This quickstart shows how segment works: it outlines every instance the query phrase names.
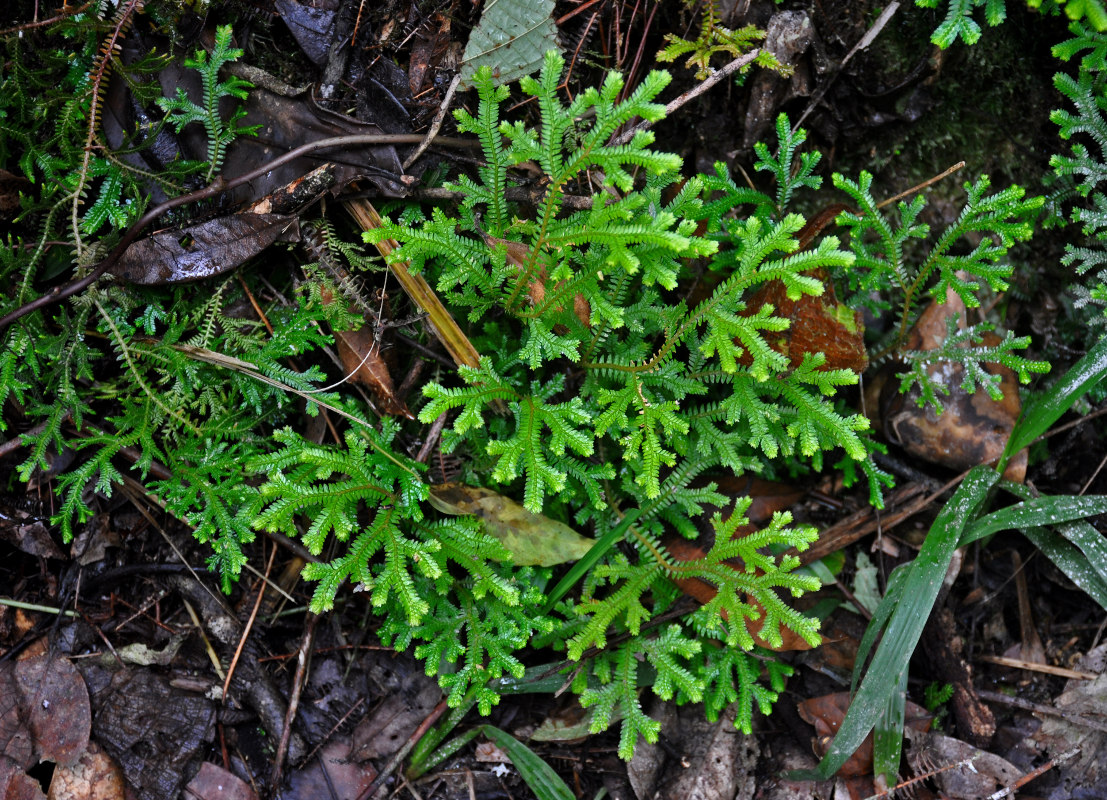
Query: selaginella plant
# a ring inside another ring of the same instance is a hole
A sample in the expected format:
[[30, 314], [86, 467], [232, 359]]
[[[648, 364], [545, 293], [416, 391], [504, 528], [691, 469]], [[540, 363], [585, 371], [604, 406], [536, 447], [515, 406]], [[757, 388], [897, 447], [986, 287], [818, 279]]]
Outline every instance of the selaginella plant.
[[[638, 118], [657, 122], [663, 109], [653, 101], [669, 78], [655, 71], [628, 95], [616, 74], [564, 104], [557, 90], [563, 63], [551, 53], [539, 77], [520, 84], [537, 101], [538, 127], [500, 119], [508, 91], [478, 73], [476, 113], [458, 112], [459, 129], [480, 139], [484, 164], [454, 185], [464, 198], [453, 210], [409, 208], [371, 236], [400, 241], [391, 257], [424, 272], [466, 324], [484, 359], [425, 386], [420, 422], [449, 421], [442, 445], [463, 457], [464, 480], [519, 499], [527, 507], [595, 536], [593, 548], [565, 572], [513, 564], [514, 554], [470, 517], [441, 517], [430, 507], [426, 471], [397, 445], [401, 421], [370, 422], [358, 402], [312, 388], [324, 375], [287, 366], [328, 342], [318, 322], [339, 330], [357, 324], [344, 303], [322, 302], [343, 288], [315, 286], [269, 312], [274, 330], [227, 311], [241, 291], [230, 278], [200, 300], [183, 289], [98, 285], [60, 309], [34, 313], [4, 333], [0, 390], [36, 429], [19, 475], [25, 480], [56, 450], [76, 451], [76, 464], [57, 479], [64, 502], [56, 517], [67, 537], [91, 512], [88, 488], [110, 494], [123, 458], [134, 455], [146, 486], [213, 548], [211, 562], [229, 587], [246, 559], [242, 548], [260, 529], [302, 538], [311, 551], [339, 554], [304, 570], [317, 583], [311, 608], [329, 610], [344, 585], [367, 592], [384, 642], [422, 657], [457, 707], [474, 703], [487, 714], [507, 679], [521, 679], [527, 652], [556, 651], [599, 731], [622, 717], [620, 754], [629, 758], [639, 737], [655, 740], [659, 726], [643, 712], [638, 690], [647, 685], [660, 698], [703, 702], [711, 718], [737, 700], [736, 725], [750, 731], [754, 709], [769, 710], [789, 669], [769, 652], [790, 638], [815, 643], [819, 626], [784, 600], [819, 586], [782, 548], [806, 548], [816, 531], [779, 513], [758, 532], [738, 536], [750, 501], [729, 502], [710, 481], [715, 474], [820, 469], [828, 452], [867, 475], [875, 502], [884, 477], [871, 463], [866, 419], [846, 407], [836, 393], [858, 381], [855, 369], [831, 365], [819, 350], [783, 354], [779, 342], [790, 322], [750, 298], [772, 283], [788, 301], [821, 296], [832, 279], [848, 287], [866, 247], [860, 229], [847, 250], [831, 235], [800, 247], [805, 220], [787, 209], [794, 191], [818, 187], [815, 154], [799, 154], [804, 135], [778, 124], [779, 148], [758, 147], [758, 168], [776, 178], [775, 197], [735, 186], [726, 173], [680, 181], [680, 158], [651, 149], [652, 133], [639, 129], [625, 145], [610, 144], [615, 133]], [[19, 95], [9, 96], [7, 119], [25, 122], [21, 167], [50, 188], [28, 202], [25, 217], [42, 221], [36, 248], [11, 239], [3, 249], [0, 275], [20, 289], [3, 297], [4, 313], [23, 303], [44, 266], [45, 241], [68, 234], [87, 260], [103, 247], [91, 238], [98, 215], [68, 226], [62, 216], [91, 185], [92, 171], [59, 188], [49, 181], [65, 170], [27, 126], [47, 125]], [[237, 56], [225, 30], [215, 52], [192, 62], [205, 76], [203, 98], [162, 100], [170, 125], [201, 124], [215, 157], [239, 128], [210, 114], [221, 94], [240, 95], [243, 86], [219, 83], [216, 65]], [[294, 391], [353, 420], [341, 446], [317, 444], [292, 431]], [[121, 229], [136, 211], [120, 198], [141, 193], [143, 178], [102, 148], [95, 155], [121, 176], [122, 195], [102, 181], [104, 220]], [[533, 207], [506, 201], [514, 168], [530, 162], [542, 173], [543, 195]], [[86, 136], [97, 86], [79, 82], [63, 132], [66, 142]], [[684, 561], [668, 552], [667, 536], [702, 537], [703, 555]], [[695, 607], [678, 587], [694, 580], [711, 586], [712, 597]], [[155, 462], [168, 468], [169, 478], [148, 476]], [[86, 150], [69, 146], [70, 167]], [[1010, 217], [1017, 197], [1001, 204]]]
[[[819, 585], [796, 571], [796, 557], [773, 558], [771, 548], [807, 546], [816, 532], [780, 513], [760, 532], [735, 538], [749, 500], [718, 514], [727, 502], [708, 480], [713, 471], [761, 471], [773, 459], [818, 464], [828, 450], [867, 464], [866, 418], [837, 408], [832, 397], [858, 377], [848, 369], [824, 369], [824, 355], [810, 352], [795, 366], [768, 341], [789, 324], [766, 307], [745, 315], [745, 299], [759, 286], [778, 280], [792, 298], [824, 291], [813, 271], [845, 269], [854, 259], [832, 236], [801, 252], [794, 236], [805, 224], [799, 215], [766, 213], [726, 222], [727, 255], [712, 292], [690, 304], [679, 286], [693, 260], [719, 258], [719, 242], [695, 232], [700, 219], [720, 235], [724, 221], [701, 203], [702, 179], [679, 182], [680, 158], [651, 150], [652, 133], [638, 130], [626, 145], [610, 145], [613, 133], [637, 117], [656, 122], [663, 110], [652, 101], [669, 79], [653, 72], [624, 100], [617, 74], [565, 104], [556, 91], [563, 62], [550, 53], [540, 76], [520, 83], [540, 109], [538, 129], [501, 120], [500, 107], [509, 94], [485, 71], [477, 75], [478, 110], [457, 113], [459, 129], [479, 137], [485, 165], [453, 186], [464, 195], [455, 214], [412, 208], [368, 237], [400, 241], [391, 257], [425, 273], [469, 324], [481, 365], [426, 386], [421, 422], [450, 419], [443, 446], [467, 457], [466, 479], [520, 497], [529, 510], [565, 519], [596, 535], [597, 545], [551, 588], [549, 570], [516, 567], [471, 518], [429, 522], [422, 509], [428, 490], [409, 461], [381, 456], [389, 437], [371, 436], [377, 454], [351, 433], [346, 451], [312, 445], [290, 431], [277, 434], [284, 447], [250, 465], [268, 477], [248, 512], [260, 526], [296, 535], [297, 516], [308, 512], [307, 544], [316, 552], [331, 534], [350, 542], [344, 555], [308, 570], [319, 583], [312, 607], [328, 609], [347, 578], [367, 591], [384, 620], [380, 634], [398, 649], [413, 645], [457, 705], [475, 699], [484, 712], [497, 700], [492, 678], [523, 674], [521, 647], [552, 647], [582, 665], [573, 682], [599, 731], [622, 716], [621, 755], [629, 758], [639, 735], [654, 741], [659, 725], [642, 712], [638, 687], [646, 684], [660, 697], [704, 702], [711, 716], [738, 698], [738, 726], [749, 731], [754, 703], [767, 710], [787, 668], [768, 660], [771, 689], [757, 682], [765, 667], [756, 642], [780, 647], [783, 628], [814, 644], [819, 626], [783, 601]], [[544, 194], [532, 210], [505, 201], [513, 166], [534, 162], [544, 175]], [[702, 557], [683, 562], [668, 554], [662, 539], [673, 531], [694, 538], [709, 521], [715, 536]], [[708, 603], [686, 613], [673, 613], [684, 580], [703, 580], [717, 591]], [[776, 170], [790, 182], [791, 150]]]

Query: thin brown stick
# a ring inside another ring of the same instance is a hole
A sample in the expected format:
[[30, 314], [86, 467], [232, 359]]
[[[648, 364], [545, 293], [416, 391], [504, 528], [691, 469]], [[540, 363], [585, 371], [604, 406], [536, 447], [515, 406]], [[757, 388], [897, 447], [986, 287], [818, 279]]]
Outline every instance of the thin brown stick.
[[960, 161], [939, 174], [907, 190], [885, 200], [877, 204], [876, 208], [881, 209], [897, 201], [913, 194], [939, 181], [961, 169], [966, 165], [966, 161]]
[[978, 655], [977, 660], [1002, 666], [1047, 674], [1071, 679], [1092, 680], [1098, 677], [1097, 675], [1056, 666], [1000, 656]]
[[1015, 697], [985, 689], [976, 689], [981, 699], [992, 703], [997, 703], [1042, 715], [1055, 717], [1063, 720], [1072, 725], [1107, 733], [1107, 723], [1077, 714], [1066, 712], [1053, 706], [1036, 703], [1023, 698]]
[[1, 444], [0, 445], [0, 458], [5, 457], [15, 452], [24, 446], [24, 438], [35, 436], [43, 432], [46, 428], [48, 422], [43, 422]]
[[1019, 778], [1015, 783], [988, 796], [987, 800], [1001, 800], [1014, 794], [1017, 790], [1039, 777], [1046, 772], [1069, 761], [1081, 752], [1081, 747], [1077, 746], [1050, 760]]
[[366, 789], [359, 794], [357, 800], [369, 800], [399, 766], [418, 742], [434, 724], [448, 710], [448, 701], [444, 698], [431, 712]]
[[65, 7], [55, 16], [47, 19], [26, 23], [5, 29], [0, 29], [0, 36], [5, 36], [11, 34], [49, 25], [63, 20], [69, 17], [82, 13], [91, 6], [91, 2], [86, 2], [79, 6], [69, 8]]
[[[348, 710], [332, 727], [321, 739], [315, 747], [302, 761], [303, 764], [309, 764], [319, 751], [331, 738], [334, 734], [365, 701], [365, 697], [359, 697], [355, 703]], [[312, 652], [325, 652], [334, 648], [315, 650]], [[381, 650], [391, 650], [391, 648], [382, 647]]]
[[402, 169], [406, 172], [413, 163], [420, 157], [437, 135], [444, 121], [445, 117], [461, 79], [461, 74], [457, 73], [452, 80], [428, 131], [423, 139], [416, 148], [405, 160], [402, 165]]
[[[687, 103], [705, 93], [717, 84], [734, 73], [752, 63], [762, 52], [758, 49], [744, 55], [728, 63], [695, 87], [682, 94], [665, 106], [665, 115], [669, 116], [675, 111]], [[638, 132], [646, 130], [652, 126], [651, 122], [645, 121], [612, 138], [611, 144], [616, 146], [628, 144]]]
[[316, 624], [319, 618], [316, 614], [308, 612], [303, 635], [297, 657], [297, 665], [283, 729], [275, 756], [270, 784], [270, 796], [275, 797], [281, 780], [284, 760], [287, 756], [292, 728], [308, 669], [308, 665]]
[[[109, 270], [143, 231], [170, 210], [209, 198], [258, 178], [288, 163], [317, 151], [345, 147], [391, 144], [413, 144], [422, 141], [423, 136], [406, 134], [352, 134], [322, 139], [302, 145], [256, 168], [229, 180], [218, 177], [206, 187], [163, 202], [148, 212], [128, 229], [114, 249], [85, 276], [55, 288], [46, 294], [25, 304], [0, 318], [0, 332], [15, 321], [30, 313], [57, 303], [87, 289]], [[460, 147], [470, 147], [473, 141], [442, 137], [435, 140], [436, 144]]]
[[[250, 634], [265, 592], [266, 584], [263, 582], [258, 584], [258, 593], [250, 616], [241, 634], [232, 659], [226, 673], [222, 690], [222, 702], [226, 704], [230, 683], [247, 640]], [[276, 546], [273, 544], [265, 571], [266, 578], [271, 570], [276, 551]]]

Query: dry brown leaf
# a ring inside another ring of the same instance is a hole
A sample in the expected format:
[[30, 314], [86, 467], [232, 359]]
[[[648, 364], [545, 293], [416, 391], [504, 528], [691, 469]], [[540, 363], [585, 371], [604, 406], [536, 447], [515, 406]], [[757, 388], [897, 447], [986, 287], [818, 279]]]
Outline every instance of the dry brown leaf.
[[249, 785], [232, 773], [210, 762], [204, 762], [197, 773], [185, 788], [183, 794], [184, 800], [257, 800], [257, 795]]
[[[943, 410], [939, 416], [932, 407], [920, 408], [917, 403], [919, 392], [916, 386], [905, 395], [898, 392], [898, 381], [890, 381], [884, 390], [881, 405], [885, 436], [916, 457], [958, 470], [995, 462], [1001, 455], [1021, 410], [1017, 379], [1012, 371], [998, 364], [985, 364], [989, 372], [1000, 376], [1001, 401], [993, 401], [982, 388], [970, 395], [961, 388], [963, 365], [951, 362], [941, 362], [928, 367], [929, 376], [949, 389], [949, 395], [941, 398]], [[950, 291], [944, 303], [931, 302], [908, 336], [907, 349], [924, 351], [938, 349], [945, 342], [948, 319], [957, 314], [961, 328], [965, 325], [965, 306], [957, 295]], [[1024, 449], [1010, 462], [1004, 474], [1007, 479], [1021, 482], [1025, 476], [1028, 455]], [[999, 336], [987, 332], [984, 336], [984, 345], [998, 344]]]
[[[798, 704], [797, 709], [802, 719], [815, 727], [816, 736], [814, 744], [815, 753], [821, 758], [827, 751], [845, 716], [851, 701], [851, 695], [846, 691], [810, 698]], [[873, 768], [873, 735], [871, 731], [860, 747], [841, 768], [837, 774], [841, 776], [858, 776], [870, 774]], [[905, 726], [916, 731], [927, 731], [932, 720], [925, 709], [910, 701], [906, 701]]]
[[381, 353], [380, 344], [366, 327], [353, 331], [341, 331], [335, 333], [338, 354], [346, 374], [351, 376], [350, 380], [367, 388], [371, 391], [378, 402], [382, 413], [411, 419], [415, 418], [404, 402], [396, 396], [394, 385], [389, 369]]
[[110, 270], [112, 274], [132, 283], [143, 285], [163, 285], [194, 281], [219, 275], [229, 271], [255, 256], [277, 241], [299, 241], [298, 218], [274, 214], [246, 214], [242, 213], [213, 219], [179, 230], [156, 233], [132, 244]]
[[[812, 273], [824, 283], [824, 293], [818, 296], [804, 295], [795, 300], [789, 299], [784, 283], [778, 280], [768, 282], [749, 298], [742, 316], [751, 316], [767, 304], [772, 304], [774, 316], [790, 320], [789, 328], [769, 337], [768, 344], [772, 349], [788, 358], [792, 368], [798, 367], [806, 354], [823, 352], [827, 358], [821, 370], [848, 369], [860, 373], [868, 366], [868, 357], [864, 342], [864, 327], [861, 313], [839, 303], [832, 285], [823, 270]], [[752, 363], [752, 358], [747, 351], [739, 361], [747, 366]]]
[[[53, 772], [47, 795], [48, 800], [123, 800], [126, 796], [126, 785], [122, 771], [118, 764], [94, 742], [90, 741], [87, 748], [72, 765], [59, 765]], [[220, 795], [218, 800], [234, 800], [226, 795]]]

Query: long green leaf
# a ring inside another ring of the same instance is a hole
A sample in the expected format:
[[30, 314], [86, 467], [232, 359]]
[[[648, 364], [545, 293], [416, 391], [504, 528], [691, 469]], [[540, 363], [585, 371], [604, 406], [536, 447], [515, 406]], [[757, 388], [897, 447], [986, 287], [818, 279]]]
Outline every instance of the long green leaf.
[[1077, 522], [1059, 526], [1058, 531], [1063, 537], [1080, 549], [1092, 568], [1107, 586], [1107, 545], [1102, 534], [1091, 525], [1086, 522]]
[[579, 560], [561, 580], [549, 594], [546, 606], [541, 613], [549, 614], [559, 600], [605, 555], [622, 539], [628, 529], [642, 512], [638, 508], [629, 510], [619, 524], [612, 529], [595, 543], [584, 557]]
[[892, 694], [888, 699], [887, 705], [877, 722], [874, 731], [874, 775], [884, 777], [887, 787], [896, 785], [901, 758], [906, 709], [907, 671], [903, 670]]
[[920, 638], [961, 535], [999, 477], [992, 469], [982, 466], [973, 469], [935, 520], [915, 561], [910, 565], [899, 601], [890, 617], [886, 631], [859, 689], [827, 753], [816, 769], [793, 773], [793, 777], [806, 780], [825, 780], [837, 772], [864, 740], [887, 708]]
[[509, 734], [491, 725], [484, 725], [483, 730], [485, 735], [506, 753], [519, 772], [521, 777], [539, 800], [575, 800], [575, 796], [569, 788], [550, 766], [525, 745]]
[[1052, 387], [1027, 404], [1009, 439], [998, 468], [1001, 473], [1010, 458], [1041, 435], [1084, 394], [1107, 375], [1107, 337], [1104, 337]]
[[999, 510], [981, 518], [968, 527], [961, 538], [960, 547], [1002, 530], [1021, 530], [1027, 527], [1065, 523], [1101, 514], [1107, 513], [1107, 496], [1067, 496], [1045, 496], [1036, 498]]
[[1107, 610], [1107, 582], [1101, 574], [1101, 569], [1096, 567], [1079, 548], [1054, 531], [1039, 527], [1025, 528], [1022, 533], [1067, 576], [1070, 580], [1103, 608]]

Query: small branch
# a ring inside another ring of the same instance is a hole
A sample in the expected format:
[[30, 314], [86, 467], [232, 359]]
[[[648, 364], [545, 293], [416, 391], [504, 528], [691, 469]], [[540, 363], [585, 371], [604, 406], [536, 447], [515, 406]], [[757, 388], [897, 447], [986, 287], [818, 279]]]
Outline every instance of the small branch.
[[437, 135], [443, 123], [446, 114], [461, 79], [461, 75], [459, 72], [453, 79], [425, 137], [403, 163], [402, 168], [406, 172], [409, 168], [423, 153]]
[[[753, 62], [762, 53], [759, 48], [732, 61], [714, 73], [697, 86], [682, 94], [665, 106], [665, 113], [668, 117], [675, 111], [687, 103], [706, 92], [718, 83]], [[652, 123], [645, 121], [634, 127], [627, 130], [620, 134], [611, 141], [611, 145], [616, 146], [624, 145], [630, 142], [636, 133], [643, 131], [651, 127]]]
[[377, 776], [369, 786], [358, 796], [357, 800], [367, 800], [372, 797], [388, 778], [399, 766], [419, 741], [442, 715], [448, 710], [448, 701], [444, 698], [431, 712]]
[[315, 629], [319, 616], [309, 612], [305, 621], [304, 631], [297, 657], [297, 664], [283, 730], [275, 756], [270, 784], [270, 796], [277, 797], [282, 774], [284, 761], [288, 753], [293, 721], [297, 712], [299, 700], [305, 683]]

